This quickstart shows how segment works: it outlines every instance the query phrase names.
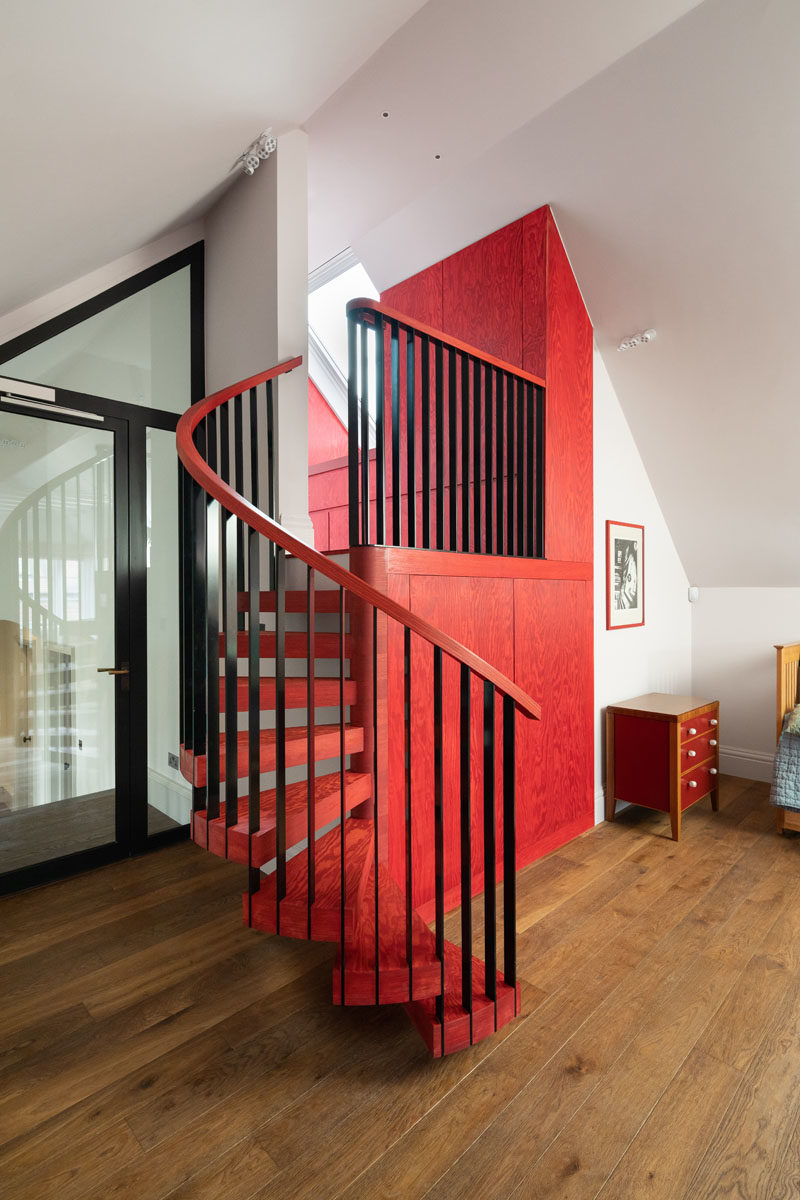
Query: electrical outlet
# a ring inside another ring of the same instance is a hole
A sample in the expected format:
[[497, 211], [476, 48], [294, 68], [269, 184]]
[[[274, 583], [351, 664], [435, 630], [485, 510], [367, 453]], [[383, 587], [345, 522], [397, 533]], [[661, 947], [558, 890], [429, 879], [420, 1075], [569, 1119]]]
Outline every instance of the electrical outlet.
[[177, 770], [180, 769], [180, 765], [179, 756], [173, 753], [168, 753], [168, 766]]

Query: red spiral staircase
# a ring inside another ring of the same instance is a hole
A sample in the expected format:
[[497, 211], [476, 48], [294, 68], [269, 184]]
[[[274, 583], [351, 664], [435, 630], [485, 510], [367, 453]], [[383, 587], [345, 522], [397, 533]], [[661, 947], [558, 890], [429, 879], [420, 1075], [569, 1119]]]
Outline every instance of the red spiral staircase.
[[[296, 539], [274, 519], [275, 474], [273, 431], [278, 378], [301, 362], [295, 358], [205, 399], [183, 415], [176, 434], [181, 465], [182, 772], [193, 785], [192, 837], [199, 846], [249, 868], [243, 920], [270, 934], [337, 943], [332, 992], [335, 1005], [402, 1004], [435, 1057], [456, 1051], [485, 1038], [513, 1018], [519, 1007], [515, 936], [514, 751], [516, 721], [539, 718], [537, 703], [491, 665], [339, 564]], [[402, 703], [395, 704], [386, 686], [387, 648], [392, 639], [403, 647]], [[358, 455], [369, 456], [363, 409], [356, 414], [355, 474], [370, 486]], [[445, 939], [446, 882], [455, 879], [460, 916]], [[400, 768], [385, 755], [390, 723], [404, 742]], [[446, 351], [457, 344], [428, 329]], [[468, 346], [471, 361], [495, 363]], [[420, 854], [420, 838], [431, 841], [430, 854]], [[503, 874], [499, 912], [497, 878]], [[378, 454], [384, 456], [381, 427]]]

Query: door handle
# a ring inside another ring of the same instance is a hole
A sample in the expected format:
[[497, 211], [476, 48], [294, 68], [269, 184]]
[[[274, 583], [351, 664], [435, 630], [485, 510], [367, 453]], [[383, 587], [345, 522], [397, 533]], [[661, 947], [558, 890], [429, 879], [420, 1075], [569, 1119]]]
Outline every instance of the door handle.
[[123, 666], [118, 668], [116, 667], [109, 667], [97, 668], [97, 673], [107, 673], [111, 675], [129, 675], [129, 668], [127, 664], [123, 664]]

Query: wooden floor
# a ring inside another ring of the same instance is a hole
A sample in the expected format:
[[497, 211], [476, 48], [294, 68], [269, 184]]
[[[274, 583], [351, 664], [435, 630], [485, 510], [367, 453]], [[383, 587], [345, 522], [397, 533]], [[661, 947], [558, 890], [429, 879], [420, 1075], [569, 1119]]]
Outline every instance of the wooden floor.
[[159, 1198], [403, 1200], [508, 1200], [782, 1198], [800, 1191], [800, 836], [777, 837], [764, 785], [725, 778], [718, 817], [704, 803], [685, 817], [681, 844], [671, 842], [667, 817], [631, 809], [522, 872], [519, 879], [520, 965], [525, 1013], [492, 1040], [441, 1062], [432, 1062], [400, 1009], [336, 1009], [329, 1004], [332, 947], [276, 939], [242, 928], [239, 917], [244, 871], [185, 844], [0, 902], [2, 1023], [0, 1035], [0, 1190], [5, 1200], [155, 1200]]

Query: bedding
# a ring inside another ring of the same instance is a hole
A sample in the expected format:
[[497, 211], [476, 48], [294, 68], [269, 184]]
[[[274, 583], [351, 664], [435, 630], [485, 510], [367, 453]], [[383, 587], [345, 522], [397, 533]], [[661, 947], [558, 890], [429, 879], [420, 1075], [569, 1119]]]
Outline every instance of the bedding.
[[784, 716], [783, 727], [774, 759], [773, 778], [770, 795], [770, 802], [775, 806], [800, 812], [800, 735], [790, 732], [789, 727], [793, 713], [789, 712]]

